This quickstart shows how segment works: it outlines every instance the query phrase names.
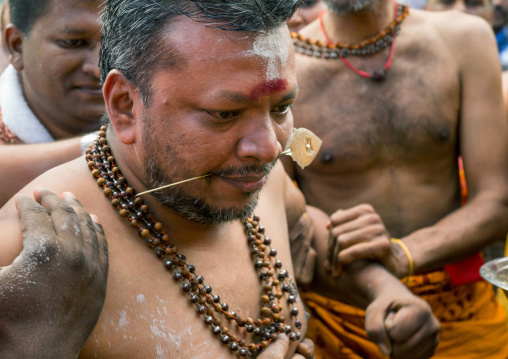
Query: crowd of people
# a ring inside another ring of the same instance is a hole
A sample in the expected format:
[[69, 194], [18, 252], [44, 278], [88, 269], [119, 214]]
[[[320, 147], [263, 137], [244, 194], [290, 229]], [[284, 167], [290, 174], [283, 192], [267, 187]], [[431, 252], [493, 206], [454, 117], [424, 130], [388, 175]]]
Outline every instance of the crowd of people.
[[[508, 230], [508, 87], [502, 72], [508, 19], [508, 3], [429, 0], [423, 10], [390, 0], [226, 0], [222, 1], [186, 0], [8, 0], [1, 11], [2, 49], [6, 59], [0, 79], [0, 155], [3, 161], [0, 195], [0, 357], [5, 358], [325, 358], [375, 359], [394, 358], [508, 358], [508, 318], [491, 285], [478, 275], [486, 247], [503, 242]], [[316, 159], [305, 169], [283, 154], [300, 151]], [[309, 137], [296, 136], [296, 128], [309, 129], [323, 141], [319, 150]]]

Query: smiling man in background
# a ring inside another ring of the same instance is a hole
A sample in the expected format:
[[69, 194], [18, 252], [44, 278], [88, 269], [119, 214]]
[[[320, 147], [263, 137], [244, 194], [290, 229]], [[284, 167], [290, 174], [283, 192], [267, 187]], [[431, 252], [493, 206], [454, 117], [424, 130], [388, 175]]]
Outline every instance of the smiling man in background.
[[97, 130], [105, 108], [99, 79], [98, 56], [100, 42], [99, 1], [61, 0], [9, 0], [11, 23], [6, 25], [4, 37], [10, 56], [11, 65], [2, 74], [0, 81], [0, 144], [7, 144], [16, 146], [0, 146], [0, 155], [4, 161], [4, 167], [0, 174], [0, 207], [4, 204], [14, 193], [38, 175], [55, 166], [80, 156], [84, 142], [87, 146], [91, 139], [82, 139], [83, 134]]

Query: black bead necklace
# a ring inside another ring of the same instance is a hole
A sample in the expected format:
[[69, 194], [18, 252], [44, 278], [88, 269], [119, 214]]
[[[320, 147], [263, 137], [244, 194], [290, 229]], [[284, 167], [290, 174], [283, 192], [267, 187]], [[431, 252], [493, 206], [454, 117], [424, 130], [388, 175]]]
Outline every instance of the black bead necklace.
[[[106, 140], [107, 127], [103, 125], [97, 139], [90, 144], [85, 157], [93, 176], [107, 197], [111, 199], [111, 204], [119, 210], [119, 215], [129, 221], [131, 225], [154, 251], [158, 257], [195, 306], [197, 313], [204, 316], [204, 321], [221, 342], [242, 357], [252, 357], [258, 354], [281, 333], [286, 333], [292, 341], [300, 340], [302, 323], [298, 320], [297, 295], [292, 279], [286, 271], [282, 269], [282, 263], [276, 259], [277, 251], [270, 247], [271, 241], [265, 234], [264, 228], [259, 225], [260, 218], [255, 215], [243, 220], [253, 263], [263, 287], [261, 318], [257, 319], [239, 317], [235, 312], [229, 310], [229, 305], [221, 301], [220, 297], [212, 292], [212, 288], [204, 283], [204, 278], [196, 273], [194, 266], [186, 262], [186, 257], [178, 252], [177, 247], [172, 244], [161, 223], [155, 220], [141, 198], [136, 196], [133, 188], [129, 187], [116, 164]], [[222, 324], [226, 321], [237, 327], [244, 337], [253, 336], [258, 339], [248, 343], [245, 339], [241, 339], [230, 332], [229, 328]], [[295, 332], [290, 325], [285, 324], [282, 301], [284, 297], [294, 320]]]

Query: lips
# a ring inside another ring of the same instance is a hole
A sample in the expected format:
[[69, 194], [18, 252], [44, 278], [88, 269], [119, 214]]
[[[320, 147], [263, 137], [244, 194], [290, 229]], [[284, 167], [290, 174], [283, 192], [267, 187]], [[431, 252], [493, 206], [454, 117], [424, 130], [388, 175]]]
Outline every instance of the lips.
[[266, 174], [261, 176], [250, 176], [222, 177], [218, 177], [221, 179], [231, 185], [244, 192], [254, 192], [262, 188], [266, 181]]
[[86, 84], [82, 85], [79, 85], [74, 88], [78, 90], [80, 90], [79, 91], [91, 96], [98, 97], [103, 97], [102, 89], [100, 85], [98, 84]]

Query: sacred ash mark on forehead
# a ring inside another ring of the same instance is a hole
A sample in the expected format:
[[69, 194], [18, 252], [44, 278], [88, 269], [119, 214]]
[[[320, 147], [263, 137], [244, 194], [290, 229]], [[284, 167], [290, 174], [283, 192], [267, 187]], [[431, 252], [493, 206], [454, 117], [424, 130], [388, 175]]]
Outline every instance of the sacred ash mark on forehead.
[[284, 37], [281, 29], [276, 29], [264, 33], [257, 36], [253, 44], [253, 50], [249, 51], [250, 54], [256, 55], [261, 57], [267, 62], [266, 73], [266, 78], [269, 82], [278, 79], [279, 75], [279, 68], [286, 65], [289, 55], [289, 42]]

